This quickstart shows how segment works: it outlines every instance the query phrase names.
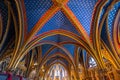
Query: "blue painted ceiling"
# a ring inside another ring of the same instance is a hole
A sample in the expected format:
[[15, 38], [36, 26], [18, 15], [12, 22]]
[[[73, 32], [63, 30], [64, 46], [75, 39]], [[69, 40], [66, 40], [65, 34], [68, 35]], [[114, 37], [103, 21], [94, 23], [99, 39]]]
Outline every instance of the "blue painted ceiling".
[[[97, 1], [98, 0], [69, 0], [68, 4], [67, 4], [68, 6], [78, 19], [88, 34], [89, 36], [90, 32], [90, 27], [92, 16], [93, 10], [95, 5]], [[27, 20], [26, 22], [28, 26], [28, 32], [30, 32], [30, 31], [41, 17], [53, 4], [52, 0], [24, 0], [26, 10]], [[64, 14], [62, 11], [58, 11], [42, 28], [36, 35], [38, 35], [47, 31], [58, 29], [62, 29], [70, 31], [80, 36], [80, 35], [77, 31], [74, 26]], [[114, 17], [116, 13], [120, 7], [120, 3], [117, 3], [109, 13], [108, 20], [109, 30], [111, 35], [111, 32], [114, 19]], [[67, 37], [59, 35], [55, 35], [55, 36], [48, 37], [42, 40], [45, 40], [54, 41], [58, 43], [60, 42], [69, 40], [73, 41], [75, 41]], [[70, 51], [71, 55], [75, 56], [74, 55], [74, 50], [75, 46], [71, 45], [64, 45], [65, 48]], [[43, 45], [42, 47], [43, 51], [42, 52], [43, 54], [49, 49], [51, 45]], [[109, 0], [107, 4], [104, 7], [101, 13], [101, 18], [106, 8], [109, 4], [112, 1], [110, 0]], [[57, 51], [61, 51], [60, 49], [55, 49], [56, 51], [53, 51], [53, 53]], [[103, 34], [106, 32], [103, 31], [101, 36], [104, 38]], [[104, 31], [104, 28], [103, 29]]]
[[[14, 33], [15, 35], [14, 22], [12, 17], [9, 21], [8, 18], [8, 7], [6, 3], [5, 4], [4, 0], [0, 0], [0, 16], [2, 20], [2, 27], [1, 25], [2, 29], [2, 37], [0, 39], [0, 46], [3, 41], [3, 44], [0, 48], [0, 56], [3, 55], [4, 52], [7, 51], [8, 48], [13, 48], [14, 46], [14, 40], [15, 36]], [[13, 5], [12, 4], [14, 4], [15, 4], [13, 0], [12, 3], [11, 5], [12, 5], [12, 6], [10, 7], [14, 7], [15, 12], [16, 10], [15, 17], [17, 15], [16, 6], [17, 5]], [[8, 24], [10, 20], [10, 24], [8, 26]], [[16, 20], [18, 20], [17, 18]]]
[[[112, 38], [112, 33], [113, 25], [115, 18], [115, 16], [120, 8], [120, 1], [114, 5], [112, 9], [113, 10], [109, 10], [111, 11], [109, 12], [107, 20], [108, 20], [108, 30], [110, 34], [111, 40]], [[103, 14], [104, 14], [108, 7], [111, 3], [113, 0], [109, 0], [103, 8], [100, 16], [100, 20], [101, 22], [102, 17], [103, 19]], [[99, 23], [100, 23], [100, 22], [99, 22]]]
[[[92, 15], [93, 9], [97, 0], [84, 0], [86, 1], [82, 0], [81, 1], [79, 0], [69, 0], [68, 5], [78, 19], [81, 23], [89, 35], [90, 31], [90, 23]], [[26, 9], [27, 17], [28, 32], [32, 29], [39, 19], [53, 4], [51, 0], [26, 0], [24, 1]], [[75, 30], [72, 26], [73, 26], [67, 19], [61, 11], [60, 10], [57, 14], [56, 13], [52, 19], [51, 18], [49, 22], [45, 24], [44, 28], [37, 33], [39, 34], [49, 30], [58, 29], [56, 28], [68, 29], [74, 31], [76, 33], [78, 32], [76, 31]], [[70, 28], [67, 28], [68, 27]]]
[[112, 34], [113, 30], [112, 32], [113, 27], [114, 19], [115, 21], [115, 16], [118, 12], [119, 9], [120, 11], [120, 0], [119, 2], [115, 4], [111, 11], [109, 12], [108, 19], [108, 26], [111, 39], [112, 39]]
[[6, 28], [7, 24], [8, 16], [8, 9], [3, 0], [0, 0], [0, 15], [2, 19], [3, 27], [3, 33], [2, 33], [4, 36]]
[[35, 24], [44, 13], [49, 9], [52, 5], [53, 4], [51, 0], [24, 0], [25, 5], [26, 9], [27, 18], [28, 32], [33, 28]]
[[[110, 49], [111, 50], [112, 50], [109, 43], [110, 43], [109, 40], [108, 36], [110, 36], [110, 39], [113, 40], [113, 35], [112, 37], [113, 31], [113, 27], [114, 23], [113, 25], [116, 15], [120, 9], [120, 1], [116, 3], [113, 7], [108, 14], [108, 16], [105, 21], [102, 29], [101, 37], [102, 39], [105, 43]], [[104, 5], [101, 15], [101, 19], [103, 16], [103, 15], [105, 12], [107, 8], [112, 1], [113, 0], [109, 0], [105, 6]], [[108, 21], [108, 26], [106, 26], [106, 25]], [[108, 27], [108, 28], [107, 29], [107, 27]], [[107, 34], [107, 32], [108, 32], [108, 33]]]
[[69, 0], [68, 5], [73, 12], [81, 23], [83, 27], [84, 27], [88, 34], [90, 34], [90, 24], [92, 16], [93, 9], [97, 1], [98, 0]]
[[60, 11], [58, 11], [45, 25], [43, 27], [37, 34], [37, 35], [50, 30], [61, 29], [67, 30], [79, 35], [79, 34], [75, 28], [65, 15]]

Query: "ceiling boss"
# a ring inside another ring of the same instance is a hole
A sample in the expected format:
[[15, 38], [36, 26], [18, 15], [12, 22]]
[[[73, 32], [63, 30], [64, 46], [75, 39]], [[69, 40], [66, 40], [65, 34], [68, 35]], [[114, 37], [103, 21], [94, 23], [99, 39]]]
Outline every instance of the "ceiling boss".
[[51, 0], [55, 3], [54, 4], [60, 7], [62, 7], [62, 6], [67, 4], [69, 0]]

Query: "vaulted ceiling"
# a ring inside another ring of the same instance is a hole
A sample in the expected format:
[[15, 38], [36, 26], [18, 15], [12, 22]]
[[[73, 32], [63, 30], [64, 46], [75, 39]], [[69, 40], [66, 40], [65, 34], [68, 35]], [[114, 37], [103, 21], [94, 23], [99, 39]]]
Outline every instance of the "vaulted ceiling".
[[[25, 14], [24, 16], [26, 17], [25, 22], [26, 27], [24, 27], [26, 31], [25, 30], [25, 34], [31, 34], [27, 36], [29, 36], [31, 35], [33, 30], [36, 29], [34, 36], [37, 36], [43, 34], [45, 32], [53, 30], [58, 30], [60, 29], [69, 31], [82, 37], [83, 34], [81, 35], [80, 31], [85, 34], [88, 38], [90, 34], [90, 24], [92, 17], [92, 13], [94, 9], [94, 7], [97, 1], [95, 0], [89, 1], [79, 1], [69, 0], [71, 1], [63, 0], [64, 1], [60, 0], [45, 0], [47, 1], [41, 0], [36, 0], [32, 1], [26, 0], [22, 3], [24, 3]], [[53, 42], [59, 43], [65, 41], [71, 41], [73, 42], [74, 40], [66, 36], [63, 36], [58, 34], [56, 35], [47, 37], [41, 40], [44, 41], [44, 40], [51, 41], [55, 41]], [[75, 45], [69, 44], [65, 44], [67, 45], [62, 45], [72, 54], [70, 55], [74, 56]], [[51, 46], [50, 44], [44, 44], [46, 45], [42, 45], [42, 53], [44, 54]], [[58, 48], [51, 53], [51, 54], [56, 52], [60, 52], [63, 50], [61, 50]], [[76, 29], [79, 27], [81, 29]], [[75, 17], [74, 19], [72, 18]], [[64, 53], [63, 51], [62, 53]]]
[[[72, 62], [73, 65], [75, 65], [74, 58], [79, 55], [82, 59], [83, 58], [85, 62], [87, 58], [87, 53], [91, 56], [97, 60], [99, 65], [99, 66], [104, 67], [103, 66], [99, 60], [102, 57], [99, 50], [103, 49], [102, 45], [102, 41], [112, 53], [120, 53], [120, 14], [120, 1], [118, 0], [20, 0], [16, 1], [0, 1], [0, 24], [1, 22], [0, 29], [0, 52], [2, 57], [7, 57], [8, 53], [14, 55], [15, 56], [10, 59], [12, 59], [8, 68], [15, 67], [17, 63], [21, 61], [27, 53], [29, 54], [34, 53], [33, 57], [34, 56], [37, 55], [37, 57], [41, 58], [47, 62], [50, 63], [50, 62], [53, 58], [58, 59], [61, 57], [61, 61], [67, 64], [68, 63]], [[11, 49], [7, 52], [5, 52], [9, 49]], [[30, 55], [28, 58], [32, 59], [31, 58]], [[41, 61], [42, 64], [45, 61]]]

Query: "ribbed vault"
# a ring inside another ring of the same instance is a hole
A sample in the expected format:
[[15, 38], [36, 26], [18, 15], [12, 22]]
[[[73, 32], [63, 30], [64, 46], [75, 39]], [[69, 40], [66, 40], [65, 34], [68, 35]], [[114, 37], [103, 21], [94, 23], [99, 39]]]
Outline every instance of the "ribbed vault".
[[[5, 0], [0, 2], [0, 59], [2, 67], [4, 61], [6, 65], [4, 70], [8, 72], [13, 71], [15, 74], [17, 70], [23, 70], [25, 77], [29, 77], [32, 71], [36, 74], [35, 79], [38, 80], [40, 76], [42, 79], [48, 75], [49, 71], [53, 65], [58, 64], [64, 67], [68, 74], [69, 79], [80, 80], [81, 76], [80, 75], [81, 70], [84, 75], [82, 76], [86, 76], [85, 80], [89, 77], [88, 73], [88, 69], [92, 66], [93, 67], [97, 67], [98, 71], [105, 73], [110, 78], [107, 72], [106, 65], [106, 61], [109, 62], [118, 72], [120, 69], [120, 1], [118, 0], [61, 0], [13, 0], [11, 1]], [[95, 66], [91, 63], [89, 63], [91, 59], [95, 65]], [[42, 70], [46, 70], [43, 75]]]

